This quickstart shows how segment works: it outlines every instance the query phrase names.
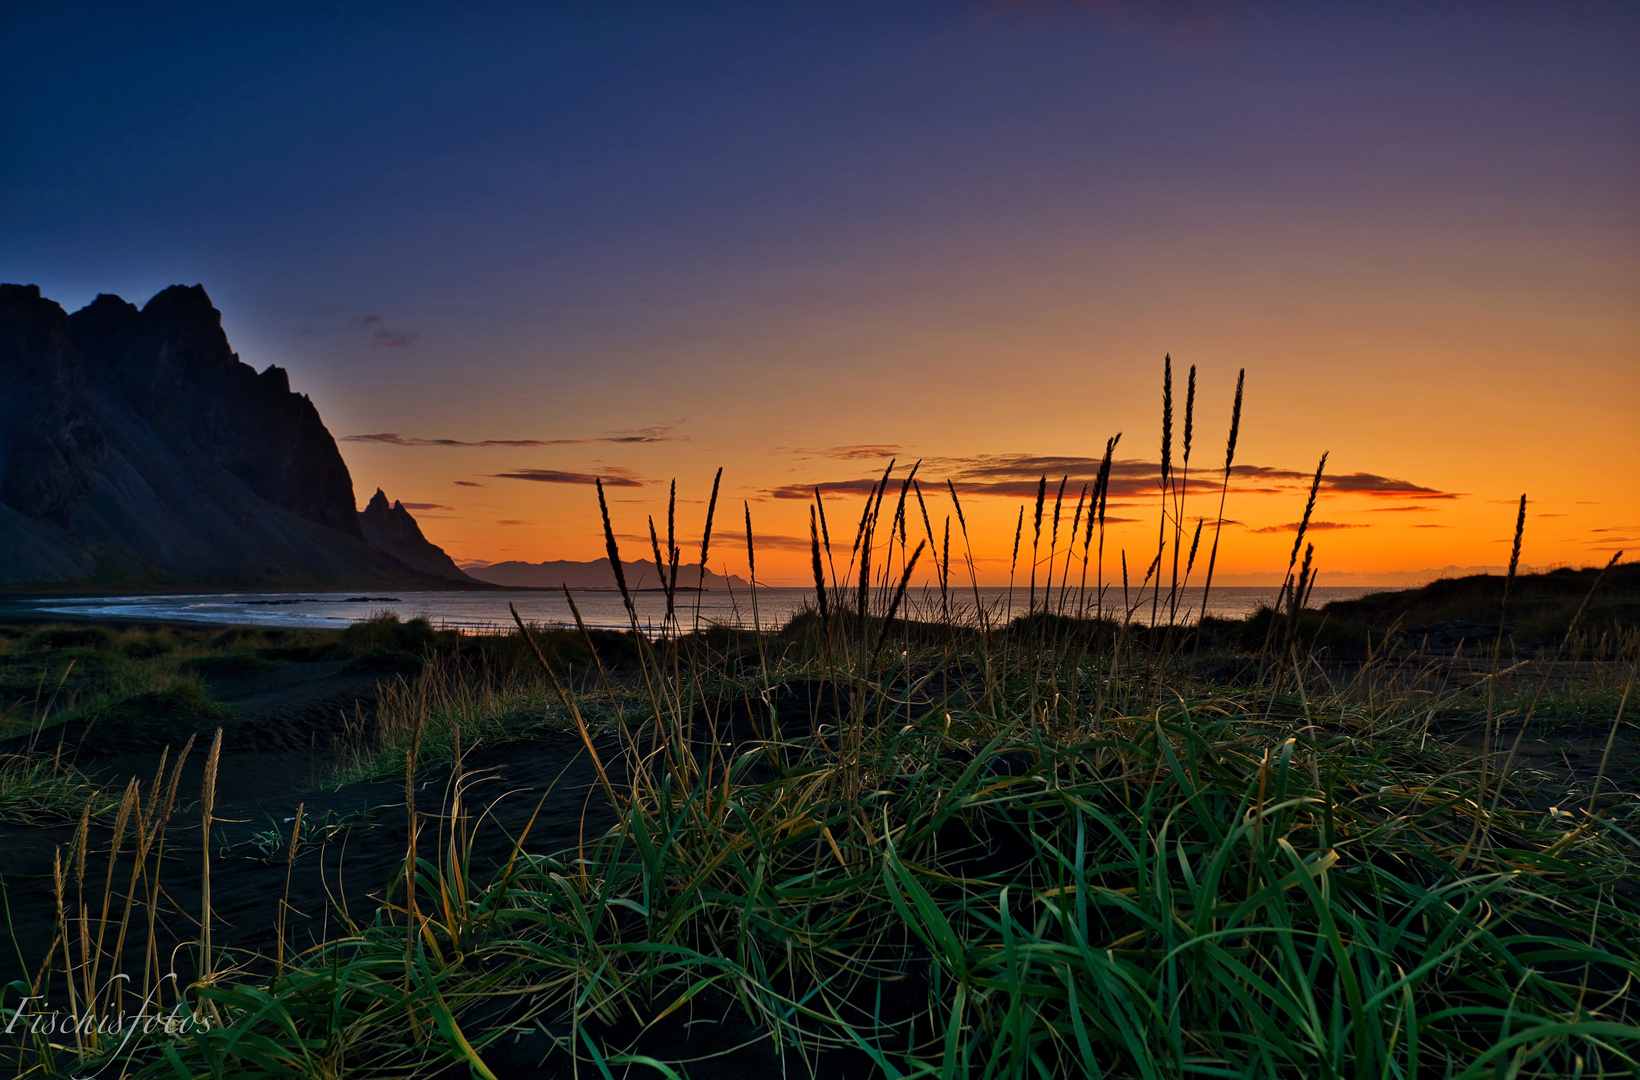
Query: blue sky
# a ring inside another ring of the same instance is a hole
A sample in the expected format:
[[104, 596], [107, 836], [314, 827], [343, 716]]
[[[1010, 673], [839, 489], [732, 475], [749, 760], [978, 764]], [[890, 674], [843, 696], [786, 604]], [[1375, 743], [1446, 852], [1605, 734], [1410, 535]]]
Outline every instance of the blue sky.
[[[1221, 411], [1239, 366], [1263, 395], [1250, 446], [1266, 466], [1299, 467], [1329, 447], [1356, 468], [1496, 498], [1557, 484], [1581, 456], [1626, 463], [1621, 417], [1639, 402], [1636, 303], [1640, 298], [1640, 8], [1622, 4], [1028, 4], [544, 6], [481, 4], [69, 5], [0, 15], [0, 108], [10, 151], [0, 158], [0, 279], [33, 282], [73, 310], [102, 290], [140, 301], [171, 282], [205, 283], [246, 361], [286, 365], [338, 435], [385, 432], [459, 439], [591, 439], [666, 424], [678, 441], [630, 448], [595, 442], [526, 454], [344, 443], [362, 499], [379, 483], [422, 503], [460, 556], [550, 555], [582, 542], [556, 519], [579, 513], [587, 492], [486, 479], [519, 468], [622, 469], [657, 480], [728, 464], [740, 495], [758, 501], [781, 482], [843, 478], [822, 450], [873, 442], [928, 456], [1095, 452], [1113, 430], [1150, 431], [1161, 353], [1204, 366], [1204, 405]], [[1391, 543], [1403, 560], [1466, 560], [1410, 533]], [[1506, 427], [1523, 435], [1475, 464], [1477, 442]], [[1609, 485], [1600, 499], [1640, 511], [1640, 489]], [[1452, 522], [1460, 536], [1492, 527], [1481, 514]], [[498, 520], [529, 521], [532, 540], [515, 539]]]

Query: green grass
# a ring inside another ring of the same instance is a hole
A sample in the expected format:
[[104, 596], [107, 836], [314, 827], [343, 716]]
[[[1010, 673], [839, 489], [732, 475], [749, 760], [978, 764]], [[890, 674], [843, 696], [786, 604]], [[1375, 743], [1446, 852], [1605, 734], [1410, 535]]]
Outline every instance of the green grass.
[[56, 824], [76, 819], [90, 806], [93, 814], [107, 813], [114, 801], [105, 795], [79, 770], [53, 757], [35, 754], [0, 755], [0, 823], [25, 825]]
[[388, 667], [390, 674], [379, 683], [375, 716], [358, 718], [330, 782], [337, 785], [403, 774], [406, 754], [414, 741], [419, 747], [418, 762], [438, 764], [454, 761], [459, 744], [466, 749], [518, 740], [537, 733], [568, 730], [569, 724], [539, 673], [504, 663], [492, 663], [488, 652], [470, 648], [467, 652], [433, 653], [408, 674], [403, 667]]
[[[1631, 798], [1563, 819], [1507, 798], [1493, 811], [1464, 757], [1421, 735], [1422, 699], [1372, 701], [1324, 679], [1230, 688], [1192, 677], [1187, 657], [1115, 652], [1116, 643], [1044, 637], [1028, 622], [985, 640], [953, 632], [937, 647], [904, 630], [896, 661], [871, 663], [873, 634], [836, 623], [829, 647], [813, 617], [765, 638], [720, 632], [656, 653], [648, 692], [637, 677], [571, 691], [567, 700], [641, 742], [699, 711], [727, 723], [734, 705], [786, 684], [835, 686], [849, 705], [840, 743], [793, 745], [777, 768], [759, 744], [714, 760], [672, 746], [619, 791], [620, 824], [580, 850], [549, 852], [529, 843], [496, 879], [475, 876], [448, 806], [431, 809], [415, 865], [416, 915], [409, 935], [402, 877], [376, 913], [268, 978], [226, 976], [194, 988], [189, 999], [215, 1009], [222, 1025], [137, 1051], [135, 1076], [414, 1076], [477, 1060], [523, 1034], [563, 1066], [576, 1054], [588, 1075], [666, 1053], [690, 1018], [788, 1052], [788, 1071], [819, 1054], [856, 1054], [888, 1076], [1632, 1076], [1640, 1049], [1640, 1012], [1625, 987], [1640, 971], [1640, 913], [1634, 899], [1636, 808]], [[392, 700], [396, 726], [358, 773], [404, 764], [403, 726], [421, 716], [423, 765], [446, 756], [457, 724], [464, 739], [516, 735], [553, 711], [538, 686], [486, 676], [474, 661], [439, 660]], [[760, 645], [768, 666], [741, 666]]]

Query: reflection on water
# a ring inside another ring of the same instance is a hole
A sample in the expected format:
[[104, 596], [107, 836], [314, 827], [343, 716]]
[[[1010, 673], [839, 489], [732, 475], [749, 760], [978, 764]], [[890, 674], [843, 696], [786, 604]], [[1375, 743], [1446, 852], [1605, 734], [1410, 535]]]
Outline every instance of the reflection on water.
[[[573, 616], [562, 591], [509, 590], [492, 592], [342, 592], [199, 594], [49, 599], [0, 603], [0, 611], [51, 613], [88, 618], [147, 619], [270, 627], [336, 628], [389, 611], [404, 619], [424, 617], [441, 627], [480, 632], [510, 627], [509, 601], [528, 622], [572, 626]], [[681, 627], [720, 625], [747, 627], [776, 628], [815, 601], [812, 589], [758, 588], [755, 609], [749, 590], [679, 594], [675, 603]], [[1214, 588], [1207, 610], [1212, 616], [1240, 619], [1276, 599], [1277, 587]], [[631, 624], [620, 595], [613, 591], [577, 591], [574, 600], [588, 626], [623, 630]], [[978, 596], [993, 622], [1027, 610], [1027, 590], [980, 589]], [[648, 632], [660, 632], [665, 621], [665, 594], [644, 591], [633, 595], [640, 625]], [[938, 619], [943, 613], [937, 590], [908, 594], [902, 614], [910, 618]], [[972, 589], [950, 595], [952, 618], [973, 623], [976, 604]], [[1315, 588], [1311, 605], [1360, 596], [1376, 590], [1365, 588]], [[1181, 590], [1177, 620], [1190, 621], [1201, 610], [1201, 589]], [[1129, 596], [1134, 620], [1148, 624], [1152, 619], [1153, 596]], [[1080, 604], [1073, 590], [1063, 598], [1066, 615], [1100, 608], [1091, 590]], [[1102, 613], [1119, 619], [1124, 612], [1122, 593], [1106, 591]], [[1168, 621], [1168, 601], [1165, 591], [1155, 608], [1159, 622]], [[1055, 595], [1052, 606], [1060, 611], [1060, 597]]]

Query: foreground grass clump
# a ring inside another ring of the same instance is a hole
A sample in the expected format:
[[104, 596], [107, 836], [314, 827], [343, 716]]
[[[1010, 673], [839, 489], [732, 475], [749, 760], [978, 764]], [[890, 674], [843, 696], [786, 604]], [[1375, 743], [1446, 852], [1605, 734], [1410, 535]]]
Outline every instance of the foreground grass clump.
[[492, 648], [430, 653], [412, 675], [398, 674], [379, 683], [374, 718], [354, 717], [340, 761], [330, 780], [337, 785], [402, 773], [413, 743], [420, 763], [437, 764], [453, 760], [464, 737], [467, 747], [512, 741], [545, 731], [563, 731], [567, 725], [554, 715], [556, 704], [539, 673], [493, 658], [495, 642], [486, 642]]
[[[1089, 651], [1033, 636], [1027, 623], [954, 648], [906, 647], [895, 663], [870, 665], [870, 649], [816, 639], [814, 621], [763, 641], [784, 657], [747, 672], [690, 638], [654, 680], [650, 712], [627, 715], [616, 736], [591, 742], [610, 780], [618, 824], [566, 851], [543, 851], [526, 835], [494, 877], [475, 872], [461, 778], [442, 805], [422, 808], [410, 892], [399, 877], [374, 915], [267, 976], [235, 975], [228, 955], [188, 995], [216, 1024], [138, 1051], [126, 1064], [146, 1076], [431, 1076], [452, 1065], [498, 1076], [525, 1051], [539, 1069], [601, 1073], [654, 1059], [681, 1076], [708, 1054], [794, 1075], [1068, 1076], [1631, 1075], [1640, 1033], [1630, 982], [1640, 971], [1640, 913], [1634, 889], [1635, 801], [1606, 799], [1597, 813], [1545, 814], [1514, 798], [1483, 797], [1476, 768], [1421, 733], [1419, 701], [1370, 704], [1323, 681], [1230, 691], [1193, 680], [1185, 660]], [[451, 667], [438, 677], [447, 688], [474, 672]], [[567, 692], [560, 704], [579, 714], [584, 695]]]
[[78, 769], [58, 758], [29, 753], [0, 755], [0, 824], [34, 825], [65, 822], [80, 814], [89, 802], [94, 815], [111, 809], [112, 800], [101, 793], [90, 779]]

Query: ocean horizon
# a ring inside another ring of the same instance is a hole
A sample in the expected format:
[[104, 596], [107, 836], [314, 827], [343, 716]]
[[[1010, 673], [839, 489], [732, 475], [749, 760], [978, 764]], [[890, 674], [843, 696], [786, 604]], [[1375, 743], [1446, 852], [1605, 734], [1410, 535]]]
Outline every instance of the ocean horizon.
[[[513, 626], [509, 603], [531, 624], [572, 627], [575, 619], [562, 590], [531, 590], [468, 592], [330, 590], [39, 598], [0, 602], [0, 612], [29, 616], [56, 615], [78, 619], [143, 620], [277, 628], [340, 629], [361, 620], [390, 613], [402, 619], [425, 618], [438, 627], [472, 633], [503, 631]], [[716, 590], [676, 594], [675, 609], [678, 625], [685, 629], [714, 626], [776, 629], [816, 603], [813, 588], [761, 587], [751, 590]], [[1052, 591], [1051, 610], [1119, 618], [1129, 609], [1135, 622], [1150, 623], [1154, 606], [1157, 622], [1169, 621], [1169, 594], [1129, 590], [1125, 604], [1122, 589], [1107, 586], [1102, 605], [1091, 588], [1080, 598], [1076, 589]], [[571, 590], [582, 619], [590, 628], [626, 630], [631, 621], [618, 590]], [[1243, 618], [1278, 599], [1279, 586], [1213, 588], [1206, 614], [1222, 618]], [[978, 599], [993, 623], [1025, 613], [1030, 603], [1030, 588], [979, 588]], [[653, 635], [665, 632], [665, 593], [645, 591], [632, 594], [640, 628]], [[935, 620], [945, 615], [937, 589], [908, 591], [900, 613], [903, 618]], [[1382, 591], [1382, 587], [1316, 587], [1309, 598], [1312, 607]], [[953, 619], [974, 623], [975, 590], [953, 589], [948, 598]], [[1180, 589], [1175, 622], [1190, 622], [1201, 612], [1203, 589]], [[851, 604], [858, 593], [847, 588], [844, 597]], [[879, 610], [888, 600], [876, 589]]]

